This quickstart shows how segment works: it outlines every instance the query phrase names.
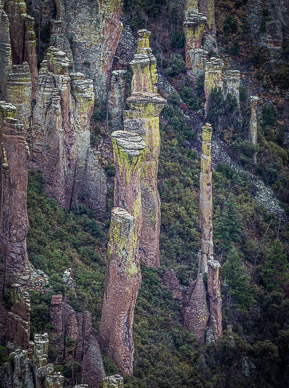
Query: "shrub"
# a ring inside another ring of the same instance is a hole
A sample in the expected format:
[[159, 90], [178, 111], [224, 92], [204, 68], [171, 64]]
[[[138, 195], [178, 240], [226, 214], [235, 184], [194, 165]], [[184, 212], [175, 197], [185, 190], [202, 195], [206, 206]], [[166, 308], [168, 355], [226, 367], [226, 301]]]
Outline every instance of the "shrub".
[[165, 72], [167, 76], [176, 76], [182, 73], [185, 73], [186, 69], [185, 62], [183, 58], [180, 54], [172, 54], [168, 62], [167, 68], [166, 68]]

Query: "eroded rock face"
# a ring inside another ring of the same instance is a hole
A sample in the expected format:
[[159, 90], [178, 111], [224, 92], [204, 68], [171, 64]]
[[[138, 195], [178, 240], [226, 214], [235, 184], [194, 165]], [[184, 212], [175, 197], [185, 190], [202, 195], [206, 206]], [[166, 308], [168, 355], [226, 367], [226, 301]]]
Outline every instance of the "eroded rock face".
[[36, 104], [33, 112], [32, 151], [32, 168], [42, 171], [46, 189], [52, 197], [56, 199], [59, 205], [69, 210], [78, 202], [81, 195], [86, 194], [86, 204], [99, 215], [103, 215], [105, 211], [106, 193], [106, 183], [105, 176], [98, 159], [98, 155], [90, 146], [90, 121], [94, 104], [93, 81], [85, 79], [82, 73], [69, 73], [70, 62], [65, 53], [54, 47], [50, 47], [47, 53], [47, 60], [43, 61], [38, 78], [36, 94]]
[[63, 33], [71, 43], [71, 47], [75, 70], [83, 73], [89, 78], [93, 80], [94, 86], [94, 90], [100, 100], [104, 100], [107, 95], [107, 82], [113, 59], [122, 30], [122, 25], [120, 18], [123, 4], [123, 0], [105, 0], [92, 2], [89, 0], [73, 1], [69, 0], [58, 0], [56, 4], [57, 19], [63, 21]]
[[19, 120], [23, 125], [24, 132], [24, 136], [27, 140], [29, 134], [30, 124], [31, 110], [32, 84], [30, 71], [29, 67], [27, 63], [24, 63], [20, 65], [13, 65], [12, 72], [10, 72], [8, 77], [6, 89], [6, 98], [7, 102], [13, 104], [16, 108], [15, 118]]
[[181, 286], [173, 270], [168, 268], [162, 278], [162, 284], [163, 284], [172, 292], [173, 296], [173, 298], [177, 300], [178, 301], [183, 301], [185, 289], [185, 287]]
[[7, 284], [17, 283], [21, 285], [27, 281], [26, 274], [28, 263], [28, 259], [26, 245], [26, 238], [28, 230], [27, 201], [28, 167], [29, 150], [24, 137], [23, 127], [15, 117], [16, 108], [12, 105], [2, 101], [0, 104], [0, 141], [1, 145], [0, 149], [1, 155], [1, 184], [0, 188], [1, 198], [1, 216], [0, 220], [1, 230], [1, 237], [0, 248], [5, 264], [5, 276]]
[[214, 88], [218, 88], [222, 90], [223, 92], [223, 76], [222, 78], [223, 72], [224, 64], [221, 58], [213, 57], [212, 57], [210, 61], [207, 61], [205, 69], [204, 91], [205, 93], [206, 102], [205, 107], [205, 113], [207, 114], [208, 110], [208, 106], [210, 94], [213, 89]]
[[110, 122], [110, 130], [115, 131], [123, 129], [123, 113], [125, 108], [126, 84], [126, 80], [127, 70], [115, 70], [112, 72], [111, 83], [111, 88], [109, 96], [109, 101], [108, 105]]
[[112, 210], [108, 249], [108, 263], [105, 290], [100, 327], [100, 339], [104, 349], [117, 366], [122, 373], [133, 374], [133, 362], [134, 346], [132, 334], [132, 330], [134, 315], [134, 311], [136, 300], [141, 283], [141, 276], [139, 260], [137, 253], [137, 232], [134, 217], [123, 208], [117, 207]]
[[212, 183], [211, 160], [211, 148], [212, 128], [210, 124], [203, 127], [202, 140], [203, 138], [202, 147], [201, 163], [200, 184], [200, 200], [199, 204], [200, 216], [200, 224], [202, 236], [201, 243], [201, 253], [199, 266], [200, 272], [204, 274], [208, 272], [208, 261], [213, 255], [213, 226], [212, 217], [213, 213], [212, 204]]
[[141, 184], [140, 186], [141, 174], [141, 167], [145, 148], [145, 144], [141, 136], [140, 136], [135, 133], [124, 131], [114, 131], [111, 136], [113, 144], [114, 161], [116, 172], [115, 177], [114, 200], [114, 206], [123, 208], [131, 214], [134, 218], [138, 234], [138, 236], [141, 232], [142, 224]]
[[30, 311], [31, 309], [29, 293], [17, 284], [12, 284], [12, 307], [10, 312], [8, 312], [7, 325], [7, 340], [12, 343], [16, 346], [26, 349], [28, 345], [30, 334]]
[[159, 267], [160, 263], [159, 249], [160, 217], [160, 199], [157, 187], [157, 179], [160, 148], [159, 116], [161, 111], [167, 102], [157, 93], [156, 83], [157, 79], [156, 60], [149, 47], [149, 40], [150, 32], [146, 30], [139, 30], [139, 35], [137, 53], [130, 64], [133, 70], [133, 74], [131, 96], [127, 99], [127, 103], [130, 109], [124, 113], [124, 128], [128, 131], [134, 131], [143, 137], [146, 147], [141, 172], [141, 190], [143, 221], [139, 242], [139, 250], [140, 258], [152, 267]]
[[[202, 237], [201, 242], [201, 250], [199, 256], [199, 274], [197, 280], [191, 283], [187, 290], [187, 295], [183, 309], [184, 325], [187, 329], [193, 331], [201, 341], [210, 341], [215, 340], [222, 335], [222, 314], [221, 310], [222, 304], [219, 274], [220, 263], [214, 259], [213, 252], [213, 225], [212, 218], [213, 214], [212, 201], [212, 184], [211, 161], [211, 148], [212, 128], [210, 124], [206, 124], [203, 128], [202, 137], [203, 141], [202, 146], [200, 184], [200, 201], [199, 205], [200, 211], [200, 224]], [[207, 279], [207, 291], [204, 283], [204, 275]]]
[[5, 363], [0, 369], [0, 374], [1, 382], [5, 388], [25, 387], [32, 388], [63, 388], [64, 378], [59, 372], [54, 372], [54, 364], [47, 364], [48, 352], [48, 346], [49, 342], [47, 333], [42, 334], [34, 334], [34, 341], [30, 341], [24, 349], [12, 343], [8, 343], [7, 347], [9, 355], [9, 362]]
[[82, 381], [90, 388], [98, 388], [102, 387], [102, 381], [105, 374], [101, 354], [97, 340], [92, 333], [93, 332], [91, 315], [88, 311], [76, 313], [72, 307], [64, 301], [63, 303], [62, 295], [54, 295], [51, 300], [50, 313], [51, 324], [52, 324], [57, 334], [66, 337], [72, 338], [76, 343], [74, 355], [74, 360], [82, 364]]
[[235, 97], [239, 108], [240, 102], [240, 71], [236, 70], [227, 70], [225, 71], [224, 72], [224, 94], [225, 98], [228, 94], [230, 94]]
[[199, 11], [205, 15], [207, 20], [207, 26], [209, 34], [214, 35], [215, 35], [216, 30], [215, 21], [215, 0], [199, 0]]
[[197, 10], [189, 10], [185, 19], [184, 24], [184, 30], [186, 42], [186, 66], [188, 69], [192, 69], [192, 63], [191, 58], [190, 51], [193, 50], [201, 49], [202, 44], [202, 40], [205, 33], [207, 24], [207, 20], [205, 16], [201, 13], [199, 13], [197, 8]]
[[188, 330], [194, 332], [194, 333], [200, 341], [204, 342], [207, 325], [210, 316], [207, 305], [206, 295], [206, 291], [203, 279], [203, 275], [201, 272], [198, 276], [197, 280], [191, 283], [186, 292], [186, 299], [185, 306], [183, 311], [184, 323], [184, 327]]
[[[250, 101], [251, 113], [249, 127], [250, 128], [249, 135], [249, 140], [250, 140], [252, 144], [257, 145], [258, 141], [258, 125], [257, 110], [257, 106], [259, 99], [257, 96], [250, 96]], [[257, 162], [257, 155], [258, 154], [254, 153], [253, 158], [255, 165]]]
[[27, 14], [26, 4], [25, 1], [17, 0], [5, 1], [5, 10], [8, 16], [10, 24], [10, 36], [12, 52], [12, 64], [21, 64], [26, 61], [29, 65], [32, 82], [32, 93], [34, 97], [35, 85], [35, 80], [38, 73], [37, 68], [36, 43], [36, 38], [34, 30], [34, 19]]

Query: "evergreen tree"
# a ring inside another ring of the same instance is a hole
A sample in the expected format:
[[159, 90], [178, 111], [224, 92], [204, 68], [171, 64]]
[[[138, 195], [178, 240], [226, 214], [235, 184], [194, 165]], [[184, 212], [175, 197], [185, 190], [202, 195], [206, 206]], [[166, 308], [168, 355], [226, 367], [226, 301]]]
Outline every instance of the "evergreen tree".
[[253, 302], [253, 296], [252, 289], [250, 285], [250, 279], [246, 272], [239, 253], [237, 249], [233, 245], [228, 254], [227, 259], [223, 267], [223, 271], [226, 284], [229, 286], [231, 297], [232, 295], [233, 305], [243, 311], [247, 311], [252, 306]]
[[222, 248], [230, 247], [232, 242], [241, 242], [242, 224], [242, 220], [240, 214], [239, 207], [238, 207], [234, 197], [232, 194], [230, 194], [223, 210], [222, 216], [215, 229], [215, 237], [220, 240], [222, 244]]
[[286, 255], [284, 253], [282, 244], [280, 240], [276, 240], [272, 247], [270, 248], [266, 257], [265, 264], [263, 269], [261, 273], [261, 277], [265, 287], [268, 291], [272, 291], [277, 288], [280, 284], [288, 279], [288, 272], [289, 266]]

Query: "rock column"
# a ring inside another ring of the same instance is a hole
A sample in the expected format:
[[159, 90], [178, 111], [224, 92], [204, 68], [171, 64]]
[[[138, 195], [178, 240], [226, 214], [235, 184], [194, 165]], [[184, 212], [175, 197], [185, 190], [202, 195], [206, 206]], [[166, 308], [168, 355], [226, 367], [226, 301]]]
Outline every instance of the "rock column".
[[127, 103], [130, 109], [124, 113], [124, 128], [129, 131], [134, 131], [141, 135], [144, 140], [146, 145], [144, 158], [141, 171], [141, 191], [143, 220], [141, 232], [139, 240], [139, 250], [140, 258], [152, 267], [159, 267], [160, 263], [159, 244], [160, 224], [161, 220], [160, 215], [160, 200], [157, 188], [157, 179], [160, 148], [159, 116], [161, 111], [167, 102], [157, 93], [156, 85], [157, 79], [156, 60], [149, 47], [149, 40], [150, 32], [146, 30], [141, 30], [137, 33], [139, 34], [137, 53], [130, 64], [133, 70], [132, 89], [131, 97], [127, 98]]
[[225, 71], [224, 72], [224, 93], [225, 97], [229, 94], [230, 94], [235, 97], [239, 108], [240, 104], [240, 71], [238, 70], [227, 70]]
[[[250, 130], [249, 135], [249, 139], [252, 144], [257, 145], [258, 139], [258, 125], [257, 110], [257, 106], [259, 99], [257, 96], [250, 96], [250, 101], [251, 113], [249, 126]], [[255, 165], [257, 162], [257, 153], [254, 153], [253, 158]]]
[[1, 180], [0, 193], [1, 197], [0, 214], [1, 239], [0, 244], [2, 255], [5, 261], [6, 280], [10, 285], [13, 283], [26, 284], [28, 260], [26, 245], [26, 238], [28, 230], [27, 201], [28, 167], [29, 150], [24, 137], [23, 127], [15, 118], [16, 108], [12, 105], [2, 101], [0, 104], [0, 140], [1, 145], [0, 149], [1, 157]]
[[191, 55], [191, 51], [193, 51], [193, 55], [197, 55], [195, 50], [200, 50], [202, 45], [202, 40], [206, 30], [207, 21], [205, 16], [197, 11], [193, 10], [194, 11], [188, 11], [186, 18], [184, 22], [184, 30], [186, 42], [186, 67], [189, 69], [193, 69], [193, 65]]
[[19, 0], [10, 0], [5, 3], [5, 9], [9, 18], [10, 26], [10, 34], [12, 53], [12, 60], [13, 64], [21, 64], [26, 61], [29, 65], [32, 81], [32, 94], [34, 97], [35, 87], [35, 80], [38, 73], [37, 68], [36, 42], [36, 38], [34, 30], [34, 19], [27, 14], [26, 4], [25, 1]]
[[212, 56], [211, 60], [206, 63], [205, 74], [204, 86], [205, 98], [206, 98], [205, 111], [206, 115], [208, 112], [209, 99], [211, 91], [215, 88], [220, 88], [223, 92], [223, 70], [224, 64], [221, 58], [213, 57]]
[[211, 160], [211, 148], [212, 128], [210, 124], [206, 124], [203, 128], [202, 138], [203, 136], [201, 163], [200, 186], [200, 223], [202, 236], [202, 240], [199, 269], [201, 274], [207, 273], [207, 284], [209, 304], [209, 313], [210, 313], [208, 325], [209, 329], [206, 336], [206, 340], [209, 341], [211, 335], [214, 340], [215, 339], [222, 335], [222, 314], [221, 309], [222, 303], [220, 286], [219, 271], [220, 263], [214, 260], [213, 251], [213, 227], [212, 218], [213, 214], [212, 201], [212, 183]]
[[132, 334], [132, 330], [134, 315], [134, 310], [137, 296], [141, 283], [141, 276], [139, 260], [137, 254], [137, 232], [134, 217], [123, 208], [117, 207], [112, 210], [108, 249], [108, 266], [105, 290], [100, 327], [100, 337], [103, 347], [122, 373], [133, 375], [133, 362], [134, 346]]
[[199, 0], [199, 10], [206, 16], [207, 22], [208, 33], [211, 35], [215, 35], [216, 30], [215, 21], [215, 0]]
[[[201, 250], [199, 258], [199, 274], [197, 280], [191, 283], [186, 292], [187, 296], [185, 306], [183, 311], [184, 319], [184, 326], [189, 330], [193, 331], [202, 342], [214, 340], [222, 335], [222, 316], [221, 309], [222, 303], [220, 287], [219, 272], [220, 264], [214, 259], [213, 252], [212, 194], [211, 152], [212, 128], [210, 124], [206, 124], [203, 128], [203, 137], [201, 161], [200, 186], [200, 224], [202, 236], [201, 245]], [[207, 291], [204, 282], [205, 278], [207, 278]]]
[[32, 86], [31, 76], [28, 64], [24, 63], [21, 65], [13, 65], [12, 71], [8, 77], [6, 92], [6, 101], [12, 104], [16, 107], [16, 112], [15, 116], [23, 125], [25, 138], [27, 139], [29, 134], [31, 114], [31, 108]]
[[110, 129], [112, 131], [119, 130], [123, 129], [123, 113], [125, 108], [126, 92], [126, 74], [127, 74], [126, 70], [116, 70], [112, 72], [111, 83], [111, 91], [110, 89], [108, 108], [109, 109]]
[[0, 99], [5, 99], [6, 91], [6, 84], [9, 72], [11, 71], [12, 66], [11, 47], [10, 43], [9, 24], [9, 20], [7, 15], [4, 10], [4, 6], [3, 4], [4, 0], [0, 0]]

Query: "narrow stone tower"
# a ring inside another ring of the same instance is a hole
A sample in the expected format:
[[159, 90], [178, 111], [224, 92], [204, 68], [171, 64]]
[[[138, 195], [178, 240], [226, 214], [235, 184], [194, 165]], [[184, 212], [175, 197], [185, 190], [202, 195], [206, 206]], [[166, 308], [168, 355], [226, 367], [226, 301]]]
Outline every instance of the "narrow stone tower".
[[160, 267], [159, 239], [161, 218], [160, 211], [160, 199], [157, 187], [157, 182], [160, 148], [159, 116], [166, 103], [166, 102], [157, 92], [156, 84], [157, 80], [156, 59], [152, 54], [149, 44], [149, 40], [150, 32], [146, 30], [139, 30], [138, 47], [133, 60], [130, 64], [133, 70], [133, 74], [131, 96], [127, 99], [127, 103], [130, 109], [124, 113], [124, 128], [129, 131], [134, 131], [141, 135], [146, 145], [144, 158], [141, 170], [141, 190], [143, 221], [139, 241], [139, 250], [140, 258], [151, 267]]

